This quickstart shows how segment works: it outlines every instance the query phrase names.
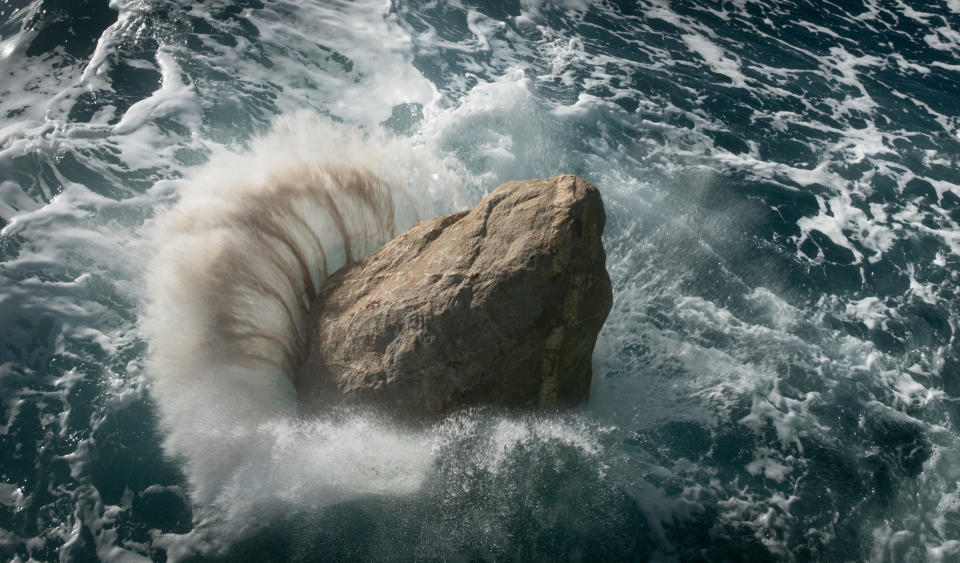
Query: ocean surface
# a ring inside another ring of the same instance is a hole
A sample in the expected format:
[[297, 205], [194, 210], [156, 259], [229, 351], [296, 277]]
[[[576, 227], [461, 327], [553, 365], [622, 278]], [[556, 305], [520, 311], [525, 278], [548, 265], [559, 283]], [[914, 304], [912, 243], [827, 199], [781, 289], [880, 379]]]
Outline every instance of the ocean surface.
[[[558, 561], [960, 561], [960, 0], [581, 1], [1, 0], [0, 10], [0, 559], [18, 561]], [[300, 420], [285, 382], [285, 363], [237, 359], [248, 335], [221, 330], [224, 311], [274, 338], [251, 344], [260, 358], [275, 358], [290, 337], [270, 298], [235, 279], [269, 275], [269, 240], [250, 231], [246, 213], [265, 213], [277, 229], [313, 228], [328, 271], [416, 220], [470, 207], [501, 182], [578, 173], [599, 187], [609, 216], [604, 238], [615, 303], [597, 344], [590, 404], [575, 412], [510, 416], [482, 409], [459, 413], [429, 428], [405, 429], [364, 411]], [[370, 171], [391, 205], [371, 210], [329, 178], [333, 167]], [[345, 218], [349, 233], [330, 229], [332, 209]], [[292, 199], [280, 206], [275, 186], [291, 186]]]

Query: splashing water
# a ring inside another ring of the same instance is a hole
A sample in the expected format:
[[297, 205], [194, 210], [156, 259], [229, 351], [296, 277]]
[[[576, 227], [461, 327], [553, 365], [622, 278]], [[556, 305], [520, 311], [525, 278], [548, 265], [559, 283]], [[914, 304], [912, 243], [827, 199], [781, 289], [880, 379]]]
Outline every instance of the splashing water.
[[[298, 426], [293, 376], [302, 357], [309, 304], [327, 276], [346, 263], [369, 254], [419, 217], [434, 215], [463, 199], [457, 180], [424, 155], [398, 141], [364, 138], [358, 133], [305, 113], [279, 120], [269, 134], [255, 141], [245, 153], [219, 155], [181, 186], [178, 205], [160, 218], [156, 236], [158, 251], [147, 273], [149, 303], [143, 325], [150, 347], [148, 370], [165, 435], [166, 452], [186, 460], [193, 499], [201, 506], [217, 501], [218, 496], [246, 471], [250, 450], [262, 450], [267, 460], [278, 454], [268, 454], [286, 426]], [[310, 433], [292, 429], [282, 443], [293, 441], [306, 451], [316, 446], [308, 438], [301, 444], [296, 438]], [[274, 473], [259, 465], [283, 465], [284, 461], [255, 461], [257, 475]]]
[[[960, 250], [960, 38], [960, 5], [953, 1], [771, 2], [378, 2], [17, 0], [0, 6], [0, 391], [0, 554], [12, 560], [399, 560], [793, 560], [952, 561], [960, 557], [960, 347], [957, 336]], [[303, 307], [325, 276], [420, 219], [468, 207], [502, 181], [577, 173], [599, 186], [607, 209], [606, 249], [616, 302], [598, 342], [590, 402], [580, 413], [510, 418], [481, 410], [462, 412], [423, 430], [401, 429], [369, 412], [344, 411], [300, 421], [287, 374], [301, 344]]]

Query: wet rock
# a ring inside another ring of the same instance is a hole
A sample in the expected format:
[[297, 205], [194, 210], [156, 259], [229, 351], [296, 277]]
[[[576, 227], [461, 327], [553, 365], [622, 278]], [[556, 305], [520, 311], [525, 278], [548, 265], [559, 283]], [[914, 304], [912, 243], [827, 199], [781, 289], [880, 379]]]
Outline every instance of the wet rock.
[[598, 333], [612, 305], [612, 292], [601, 239], [606, 217], [598, 190], [580, 177], [568, 176], [507, 183], [497, 188], [474, 209], [418, 223], [367, 258], [347, 266], [331, 276], [311, 306], [306, 355], [295, 380], [302, 413], [316, 412], [331, 404], [372, 404], [408, 418], [432, 419], [469, 406], [552, 409], [577, 405], [588, 399], [591, 377], [591, 358]]

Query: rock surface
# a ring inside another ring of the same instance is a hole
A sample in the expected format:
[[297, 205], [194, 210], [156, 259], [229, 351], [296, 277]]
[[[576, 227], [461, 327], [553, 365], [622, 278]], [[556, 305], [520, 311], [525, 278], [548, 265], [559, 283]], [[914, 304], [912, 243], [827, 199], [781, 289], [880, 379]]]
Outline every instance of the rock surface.
[[576, 405], [588, 399], [591, 376], [591, 358], [598, 333], [612, 305], [612, 293], [601, 238], [606, 218], [598, 189], [579, 177], [569, 175], [502, 184], [473, 209], [418, 223], [367, 258], [347, 266], [329, 278], [311, 306], [306, 355], [295, 380], [302, 413], [315, 412], [330, 404], [374, 404], [400, 416], [432, 419], [464, 407], [483, 405], [509, 408], [538, 407], [547, 409]]

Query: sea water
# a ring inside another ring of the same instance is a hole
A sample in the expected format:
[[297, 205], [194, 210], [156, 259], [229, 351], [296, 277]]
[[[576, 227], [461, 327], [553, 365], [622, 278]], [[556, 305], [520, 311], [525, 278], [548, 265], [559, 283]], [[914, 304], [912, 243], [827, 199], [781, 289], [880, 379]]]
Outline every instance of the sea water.
[[[344, 1], [6, 0], [0, 11], [0, 556], [19, 561], [363, 560], [960, 561], [960, 318], [960, 1], [750, 1]], [[419, 219], [470, 207], [501, 182], [564, 173], [580, 174], [599, 187], [609, 216], [604, 238], [615, 303], [597, 344], [590, 402], [578, 411], [507, 416], [483, 409], [460, 412], [428, 428], [406, 429], [365, 411], [301, 420], [286, 385], [301, 290]], [[314, 254], [307, 284], [273, 276], [296, 260], [247, 227], [257, 217]], [[381, 206], [364, 207], [329, 174], [338, 167], [372, 174]], [[243, 279], [262, 279], [282, 296], [254, 291]], [[248, 332], [224, 330], [225, 317]]]

